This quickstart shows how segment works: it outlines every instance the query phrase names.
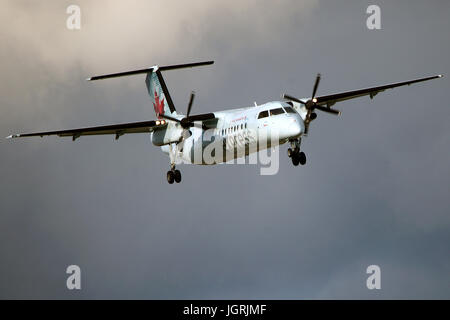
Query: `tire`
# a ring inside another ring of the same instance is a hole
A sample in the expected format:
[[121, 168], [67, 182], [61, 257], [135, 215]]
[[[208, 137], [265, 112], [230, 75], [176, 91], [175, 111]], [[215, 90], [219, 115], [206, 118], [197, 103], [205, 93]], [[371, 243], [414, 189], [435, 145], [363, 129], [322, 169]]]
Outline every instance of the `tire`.
[[167, 180], [169, 184], [173, 184], [174, 182], [174, 173], [172, 171], [168, 171], [167, 174]]
[[287, 154], [289, 158], [291, 158], [293, 154], [293, 150], [290, 148], [287, 149]]
[[306, 156], [304, 152], [300, 152], [298, 155], [299, 162], [302, 166], [303, 165], [306, 163]]
[[180, 183], [181, 181], [181, 172], [179, 170], [175, 170], [174, 173], [174, 179], [176, 183]]
[[291, 159], [294, 166], [298, 166], [299, 164], [299, 158], [297, 154], [293, 154], [293, 155]]

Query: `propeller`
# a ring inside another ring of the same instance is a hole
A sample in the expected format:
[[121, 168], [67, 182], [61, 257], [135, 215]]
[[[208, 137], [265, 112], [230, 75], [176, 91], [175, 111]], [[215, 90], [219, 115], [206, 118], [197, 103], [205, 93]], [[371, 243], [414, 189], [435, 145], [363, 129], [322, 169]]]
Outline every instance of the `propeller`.
[[188, 104], [186, 116], [180, 120], [174, 117], [166, 115], [159, 115], [163, 118], [180, 123], [180, 124], [184, 130], [183, 129], [182, 135], [180, 138], [180, 140], [177, 145], [178, 145], [180, 151], [182, 152], [184, 145], [184, 141], [193, 133], [188, 129], [194, 125], [193, 119], [190, 118], [190, 114], [195, 96], [195, 92], [193, 91], [192, 90]]
[[180, 120], [171, 116], [165, 115], [161, 115], [161, 117], [166, 119], [174, 121], [180, 123], [181, 126], [185, 129], [187, 129], [193, 126], [194, 124], [189, 115], [190, 115], [191, 110], [195, 96], [195, 92], [193, 91], [192, 90], [190, 97], [188, 105], [187, 110], [186, 116]]
[[305, 102], [299, 99], [284, 93], [283, 98], [289, 100], [290, 100], [304, 105], [307, 110], [307, 113], [305, 119], [305, 134], [307, 134], [309, 127], [309, 123], [317, 117], [317, 114], [313, 111], [316, 109], [324, 112], [333, 114], [340, 115], [340, 111], [326, 107], [317, 104], [318, 100], [316, 99], [316, 95], [321, 78], [320, 72], [316, 77], [311, 98]]
[[190, 113], [193, 103], [193, 101], [195, 97], [195, 93], [196, 92], [192, 91], [190, 97], [189, 103], [188, 104], [187, 113], [187, 117], [189, 117]]

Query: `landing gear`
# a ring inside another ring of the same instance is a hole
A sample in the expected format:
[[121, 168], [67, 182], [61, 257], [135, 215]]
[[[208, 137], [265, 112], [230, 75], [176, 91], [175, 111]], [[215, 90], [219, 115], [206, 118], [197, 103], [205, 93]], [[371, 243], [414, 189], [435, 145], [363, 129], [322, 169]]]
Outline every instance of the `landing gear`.
[[167, 172], [167, 180], [169, 184], [173, 184], [174, 182], [179, 183], [181, 182], [181, 172], [178, 170], [171, 170]]
[[[306, 156], [304, 152], [301, 152], [290, 149], [288, 149], [288, 151], [291, 150], [290, 155], [291, 153], [291, 159], [294, 166], [298, 166], [298, 164], [304, 165], [306, 162]], [[289, 152], [288, 153], [289, 155]]]
[[167, 180], [169, 184], [173, 184], [174, 182], [179, 183], [181, 182], [181, 173], [179, 170], [175, 169], [177, 148], [176, 144], [170, 144], [169, 147], [170, 167], [170, 171], [167, 172]]
[[171, 170], [167, 172], [167, 180], [169, 184], [173, 184], [174, 182], [179, 183], [181, 182], [181, 173], [178, 169], [177, 171], [174, 166], [173, 166]]
[[290, 157], [294, 166], [298, 166], [299, 164], [304, 165], [306, 162], [306, 157], [305, 153], [300, 151], [300, 139], [296, 139], [291, 141], [291, 148], [288, 148], [287, 153], [288, 153], [288, 157]]
[[294, 152], [291, 148], [288, 148], [287, 153], [289, 155], [287, 156], [291, 158], [293, 156]]
[[296, 154], [292, 156], [291, 159], [294, 166], [298, 166], [299, 162], [299, 159], [296, 155]]
[[169, 184], [173, 184], [175, 179], [175, 175], [173, 171], [168, 171], [167, 174], [167, 180]]
[[179, 170], [175, 170], [174, 173], [174, 178], [176, 183], [180, 183], [181, 181], [181, 174]]
[[306, 164], [306, 156], [304, 152], [299, 152], [297, 156], [299, 160], [299, 163], [302, 165]]

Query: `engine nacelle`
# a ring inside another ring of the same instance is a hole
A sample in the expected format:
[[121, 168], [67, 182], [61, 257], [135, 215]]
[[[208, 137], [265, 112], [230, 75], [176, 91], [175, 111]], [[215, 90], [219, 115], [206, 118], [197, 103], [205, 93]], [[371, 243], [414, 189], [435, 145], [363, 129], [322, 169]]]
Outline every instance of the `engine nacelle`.
[[[175, 127], [175, 125], [169, 124], [167, 127], [155, 130], [152, 135], [152, 143], [156, 146], [161, 146], [166, 145], [172, 143], [178, 142], [181, 140], [183, 132], [183, 128], [179, 127]], [[170, 128], [168, 127], [171, 126]]]

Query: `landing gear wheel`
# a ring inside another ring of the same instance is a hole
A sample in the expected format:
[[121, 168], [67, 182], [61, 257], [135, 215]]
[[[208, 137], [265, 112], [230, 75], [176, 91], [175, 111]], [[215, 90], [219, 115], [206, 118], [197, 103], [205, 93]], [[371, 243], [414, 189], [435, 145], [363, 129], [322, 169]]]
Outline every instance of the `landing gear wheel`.
[[297, 157], [298, 157], [299, 161], [300, 164], [303, 165], [306, 163], [306, 156], [304, 152], [300, 152]]
[[174, 182], [175, 176], [173, 171], [168, 171], [167, 174], [167, 180], [169, 184], [173, 184]]
[[300, 160], [299, 159], [298, 154], [294, 153], [291, 158], [292, 162], [294, 166], [298, 166]]
[[176, 183], [180, 183], [181, 181], [181, 172], [179, 170], [175, 170], [174, 173], [174, 179]]
[[292, 157], [294, 153], [292, 149], [290, 148], [288, 148], [287, 151], [288, 158], [289, 156], [291, 158]]

